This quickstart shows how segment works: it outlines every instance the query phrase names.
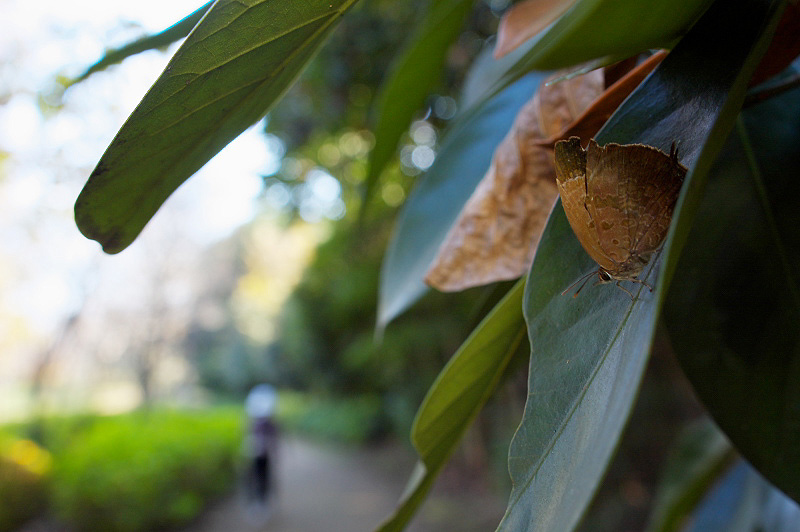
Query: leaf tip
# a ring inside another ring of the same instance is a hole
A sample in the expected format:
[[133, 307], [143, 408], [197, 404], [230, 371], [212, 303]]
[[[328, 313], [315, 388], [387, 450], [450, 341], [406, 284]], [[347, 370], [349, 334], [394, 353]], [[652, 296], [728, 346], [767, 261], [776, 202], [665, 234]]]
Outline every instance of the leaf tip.
[[97, 241], [101, 246], [104, 252], [108, 254], [117, 254], [130, 244], [130, 239], [125, 236], [122, 230], [115, 230], [111, 227], [104, 229], [98, 221], [96, 205], [92, 198], [97, 178], [109, 171], [105, 165], [99, 164], [92, 173], [87, 183], [75, 201], [74, 210], [74, 221], [79, 231], [88, 239]]

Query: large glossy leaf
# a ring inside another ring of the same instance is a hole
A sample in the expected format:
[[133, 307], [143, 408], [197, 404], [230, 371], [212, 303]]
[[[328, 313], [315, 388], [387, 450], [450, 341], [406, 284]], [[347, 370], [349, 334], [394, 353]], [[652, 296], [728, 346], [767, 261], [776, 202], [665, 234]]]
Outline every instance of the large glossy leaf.
[[712, 171], [710, 183], [674, 277], [679, 290], [671, 290], [665, 309], [666, 322], [681, 363], [708, 410], [738, 449], [759, 471], [794, 499], [800, 501], [800, 309], [800, 222], [798, 169], [800, 165], [800, 89], [748, 109]]
[[638, 0], [579, 0], [573, 7], [547, 28], [521, 46], [511, 54], [516, 60], [503, 79], [502, 85], [511, 81], [532, 69], [558, 69], [597, 59], [607, 58], [607, 61], [629, 57], [652, 48], [669, 48], [685, 33], [712, 2], [712, 0], [653, 0], [645, 2]]
[[453, 126], [445, 139], [432, 167], [416, 184], [398, 219], [383, 265], [378, 314], [378, 327], [383, 327], [420, 297], [427, 289], [423, 279], [448, 231], [489, 166], [495, 148], [508, 132], [520, 107], [531, 98], [545, 74], [533, 74], [520, 80], [491, 99], [467, 112]]
[[693, 517], [688, 532], [751, 532], [755, 531], [774, 532], [794, 532], [800, 529], [800, 507], [764, 479], [757, 471], [741, 459], [722, 480], [702, 503]]
[[343, 14], [356, 0], [312, 0], [288, 2], [283, 0], [218, 0], [176, 53], [162, 74], [131, 115], [104, 154], [76, 202], [75, 213], [79, 229], [88, 237], [99, 241], [107, 252], [116, 253], [128, 246], [171, 193], [227, 144], [261, 117], [297, 77]]
[[410, 43], [397, 59], [386, 82], [381, 86], [376, 110], [377, 122], [374, 130], [376, 141], [369, 158], [369, 169], [366, 181], [364, 209], [367, 204], [380, 175], [388, 162], [394, 157], [399, 140], [408, 127], [415, 112], [419, 111], [441, 76], [447, 50], [459, 34], [472, 7], [472, 0], [432, 0], [428, 13], [411, 39]]
[[767, 45], [783, 4], [764, 0], [760, 2], [717, 2], [638, 90], [632, 94], [597, 136], [598, 142], [642, 142], [667, 150], [676, 141], [689, 172], [663, 252], [641, 276], [657, 286], [654, 292], [640, 286], [634, 288], [635, 301], [612, 285], [586, 288], [577, 299], [559, 295], [574, 279], [596, 267], [571, 232], [559, 202], [555, 207], [542, 238], [528, 281], [525, 308], [532, 349], [528, 400], [523, 420], [511, 445], [509, 463], [513, 484], [509, 507], [499, 530], [572, 530], [583, 513], [609, 461], [632, 406], [650, 348], [660, 305], [667, 292], [671, 255], [678, 255], [702, 189], [707, 171], [735, 121], [748, 80]]
[[69, 81], [67, 85], [73, 85], [84, 80], [94, 73], [105, 69], [112, 65], [120, 63], [128, 57], [148, 50], [165, 47], [187, 36], [213, 4], [213, 0], [208, 2], [186, 17], [163, 31], [152, 35], [145, 36], [119, 48], [109, 51], [98, 61], [89, 67], [80, 75], [74, 79]]
[[396, 511], [378, 530], [384, 532], [402, 530], [424, 499], [441, 469], [457, 446], [466, 430], [495, 389], [510, 360], [525, 340], [525, 323], [522, 316], [521, 307], [525, 281], [519, 281], [477, 327], [442, 371], [428, 393], [416, 417], [412, 431], [412, 441], [420, 457], [418, 464]]

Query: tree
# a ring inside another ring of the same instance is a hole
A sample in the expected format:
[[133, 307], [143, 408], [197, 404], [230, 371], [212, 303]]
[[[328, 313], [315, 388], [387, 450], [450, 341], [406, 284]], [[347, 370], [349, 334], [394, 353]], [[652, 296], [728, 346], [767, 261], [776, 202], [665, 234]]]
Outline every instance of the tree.
[[[532, 4], [520, 3], [506, 15], [497, 46], [511, 52], [502, 59], [477, 61], [465, 85], [460, 115], [453, 122], [434, 163], [403, 206], [383, 267], [377, 322], [384, 328], [426, 291], [424, 279], [456, 219], [490, 165], [493, 153], [517, 114], [544, 78], [541, 70], [568, 67], [590, 69], [633, 57], [652, 48], [670, 49], [669, 54], [606, 121], [608, 90], [598, 97], [603, 105], [588, 108], [589, 123], [602, 122], [599, 130], [576, 118], [573, 126], [599, 143], [646, 144], [670, 154], [673, 145], [687, 171], [665, 243], [642, 274], [655, 289], [638, 284], [627, 294], [610, 286], [584, 290], [578, 299], [560, 295], [573, 280], [596, 267], [573, 234], [559, 201], [552, 208], [528, 273], [485, 318], [441, 372], [418, 413], [411, 436], [421, 456], [420, 470], [397, 511], [381, 530], [398, 530], [408, 521], [471, 420], [495, 388], [512, 354], [527, 335], [532, 348], [527, 409], [510, 449], [509, 466], [514, 486], [501, 530], [570, 530], [577, 524], [604, 473], [632, 407], [658, 324], [708, 412], [740, 453], [768, 481], [749, 470], [729, 474], [722, 481], [740, 495], [738, 524], [755, 528], [776, 519], [775, 508], [797, 508], [775, 488], [800, 501], [800, 438], [796, 400], [800, 311], [794, 173], [798, 165], [796, 72], [798, 7], [781, 0], [648, 2], [595, 0], [557, 1], [536, 4], [544, 13], [527, 10]], [[268, 111], [302, 70], [356, 0], [231, 2], [218, 0], [197, 25], [104, 154], [76, 203], [77, 226], [112, 254], [125, 249], [171, 192], [227, 143]], [[416, 110], [422, 106], [472, 4], [463, 0], [433, 1], [394, 64], [377, 100], [376, 142], [364, 191], [368, 198]], [[731, 457], [716, 436], [707, 438], [700, 465], [684, 472], [661, 501], [654, 528], [674, 529], [692, 512]], [[701, 507], [696, 519], [726, 503], [712, 496]]]

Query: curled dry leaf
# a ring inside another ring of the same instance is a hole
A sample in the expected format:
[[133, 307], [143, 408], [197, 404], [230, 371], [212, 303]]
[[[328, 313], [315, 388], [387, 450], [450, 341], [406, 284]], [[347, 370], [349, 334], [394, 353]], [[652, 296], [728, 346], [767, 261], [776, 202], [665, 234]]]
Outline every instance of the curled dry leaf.
[[525, 0], [514, 5], [503, 15], [498, 28], [496, 45], [494, 51], [495, 58], [500, 58], [512, 51], [545, 28], [571, 7], [577, 0]]
[[667, 55], [667, 51], [659, 51], [648, 58], [637, 66], [631, 69], [616, 81], [593, 102], [573, 121], [546, 139], [539, 140], [538, 144], [552, 148], [560, 140], [576, 136], [585, 139], [592, 137], [610, 117], [617, 108], [627, 97]]
[[543, 139], [565, 128], [604, 91], [604, 78], [602, 69], [549, 86], [545, 83], [520, 111], [509, 133], [496, 150], [489, 170], [472, 195], [445, 239], [426, 277], [426, 282], [439, 290], [456, 291], [497, 281], [520, 277], [529, 267], [548, 215], [557, 196], [552, 150], [537, 143]]

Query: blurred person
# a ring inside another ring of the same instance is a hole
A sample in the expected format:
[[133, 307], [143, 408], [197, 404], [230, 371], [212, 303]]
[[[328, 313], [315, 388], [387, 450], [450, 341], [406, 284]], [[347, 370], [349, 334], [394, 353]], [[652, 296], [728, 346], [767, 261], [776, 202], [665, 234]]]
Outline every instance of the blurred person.
[[248, 502], [255, 504], [265, 511], [270, 508], [274, 495], [274, 475], [277, 447], [278, 431], [274, 419], [274, 411], [277, 400], [277, 394], [273, 387], [267, 384], [259, 384], [250, 391], [245, 402], [245, 409], [248, 419], [247, 450], [250, 463], [247, 478], [247, 486]]

